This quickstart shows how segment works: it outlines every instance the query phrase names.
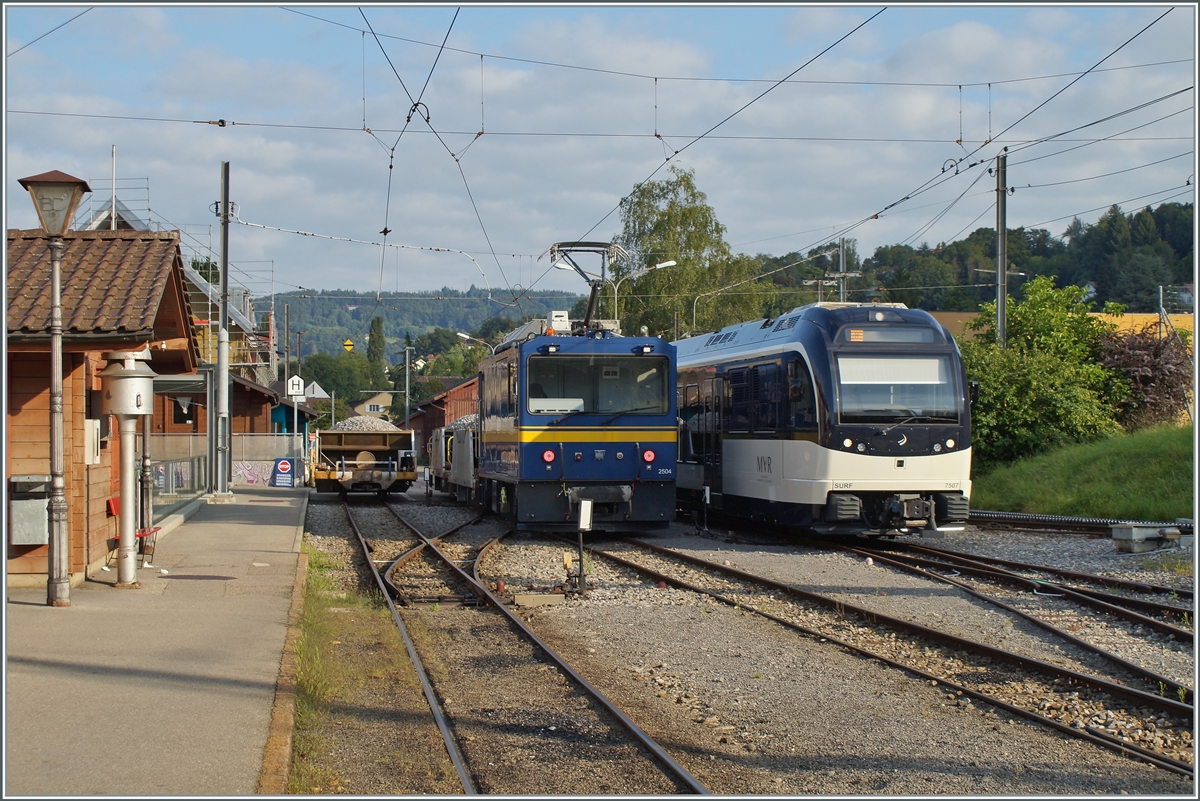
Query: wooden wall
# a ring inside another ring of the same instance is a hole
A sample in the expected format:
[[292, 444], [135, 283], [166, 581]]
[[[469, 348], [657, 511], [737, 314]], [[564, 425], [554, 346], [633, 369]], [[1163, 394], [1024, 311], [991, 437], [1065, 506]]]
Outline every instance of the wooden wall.
[[[102, 443], [100, 465], [86, 465], [84, 422], [87, 415], [87, 388], [99, 388], [99, 380], [96, 376], [98, 359], [83, 353], [64, 353], [64, 472], [65, 496], [68, 504], [69, 568], [72, 573], [82, 572], [90, 561], [103, 557], [107, 551], [107, 539], [116, 535], [116, 518], [107, 517], [106, 501], [117, 494], [116, 443]], [[10, 352], [8, 356], [8, 397], [6, 439], [10, 475], [49, 475], [49, 354]], [[6, 542], [9, 574], [47, 574], [47, 545], [11, 545]]]

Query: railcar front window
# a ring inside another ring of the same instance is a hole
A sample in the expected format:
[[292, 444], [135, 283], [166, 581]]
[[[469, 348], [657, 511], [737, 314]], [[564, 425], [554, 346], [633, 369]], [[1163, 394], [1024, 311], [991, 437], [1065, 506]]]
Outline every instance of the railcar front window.
[[606, 414], [666, 414], [670, 409], [668, 393], [676, 390], [668, 384], [669, 361], [662, 356], [531, 356], [528, 361], [528, 412], [538, 414], [561, 414], [571, 412]]
[[840, 355], [837, 359], [839, 375], [840, 420], [844, 423], [894, 423], [905, 421], [916, 423], [958, 423], [959, 392], [955, 373], [948, 355], [903, 356], [885, 355]]

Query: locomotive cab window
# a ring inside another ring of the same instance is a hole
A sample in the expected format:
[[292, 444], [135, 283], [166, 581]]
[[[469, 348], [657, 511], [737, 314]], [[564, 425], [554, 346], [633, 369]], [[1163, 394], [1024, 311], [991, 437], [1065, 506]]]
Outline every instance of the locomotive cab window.
[[961, 394], [949, 354], [922, 354], [916, 355], [853, 353], [843, 351], [837, 355], [839, 382], [839, 415], [842, 423], [958, 423], [958, 400]]
[[530, 356], [528, 363], [528, 412], [536, 414], [561, 414], [571, 412], [588, 412], [600, 414], [666, 414], [670, 407], [668, 393], [676, 390], [668, 383], [669, 361], [666, 357], [601, 355], [597, 356]]

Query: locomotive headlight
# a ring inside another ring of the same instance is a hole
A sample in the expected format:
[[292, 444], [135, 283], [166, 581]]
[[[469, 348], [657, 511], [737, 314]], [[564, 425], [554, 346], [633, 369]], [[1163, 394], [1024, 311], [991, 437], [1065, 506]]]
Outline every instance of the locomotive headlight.
[[867, 449], [867, 446], [865, 442], [859, 442], [856, 446], [856, 451], [860, 453], [865, 453]]
[[549, 463], [554, 461], [555, 457], [555, 451], [548, 449], [543, 452], [542, 457], [544, 462]]
[[853, 440], [849, 438], [845, 438], [843, 441], [843, 446], [848, 449], [853, 448]]
[[933, 453], [940, 453], [942, 450], [942, 444], [939, 442], [935, 442], [932, 447]]
[[956, 443], [954, 439], [947, 439], [946, 442], [946, 449], [953, 449]]
[[654, 451], [648, 449], [642, 452], [643, 458], [645, 462], [649, 463], [654, 461], [656, 455]]

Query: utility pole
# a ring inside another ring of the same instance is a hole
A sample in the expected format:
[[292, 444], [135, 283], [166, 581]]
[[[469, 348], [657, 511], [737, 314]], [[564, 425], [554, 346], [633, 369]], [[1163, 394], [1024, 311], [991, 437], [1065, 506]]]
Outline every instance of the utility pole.
[[844, 303], [846, 299], [845, 271], [845, 238], [841, 237], [839, 241], [839, 272], [840, 276], [839, 285], [839, 301]]
[[409, 382], [410, 360], [410, 353], [415, 349], [411, 346], [405, 346], [405, 429], [410, 428], [410, 386]]
[[302, 377], [301, 367], [302, 355], [302, 337], [305, 332], [303, 331], [297, 331], [297, 366], [296, 375]]
[[228, 244], [230, 211], [229, 204], [229, 184], [230, 162], [221, 162], [221, 196], [219, 212], [221, 228], [220, 246], [221, 250], [220, 257], [221, 285], [218, 340], [217, 387], [217, 473], [216, 491], [219, 496], [229, 496], [228, 484], [231, 473], [230, 411], [229, 406], [229, 377], [228, 286], [229, 260]]
[[282, 379], [286, 381], [290, 374], [290, 327], [289, 304], [285, 304], [284, 323], [284, 366]]
[[996, 174], [997, 178], [997, 213], [997, 305], [996, 309], [997, 317], [997, 343], [1001, 348], [1006, 346], [1006, 321], [1007, 275], [1006, 199], [1007, 195], [1006, 178], [1006, 160], [1007, 146], [997, 158]]

